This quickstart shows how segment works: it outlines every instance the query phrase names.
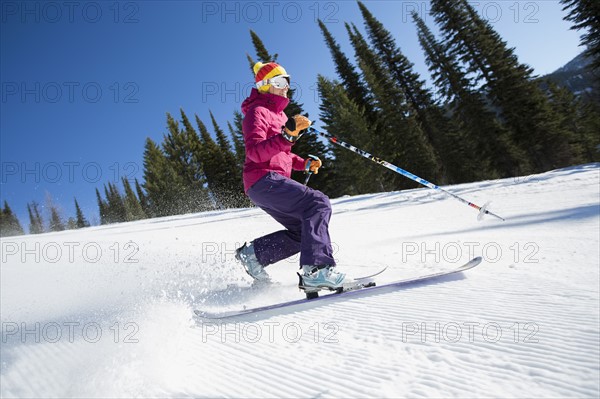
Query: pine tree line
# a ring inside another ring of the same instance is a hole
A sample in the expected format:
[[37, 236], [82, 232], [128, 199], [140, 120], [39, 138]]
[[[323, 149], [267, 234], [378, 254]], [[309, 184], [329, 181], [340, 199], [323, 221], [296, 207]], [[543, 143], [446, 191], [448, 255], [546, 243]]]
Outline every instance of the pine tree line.
[[131, 184], [128, 179], [122, 177], [121, 181], [123, 186], [123, 193], [120, 192], [116, 184], [110, 182], [104, 185], [104, 198], [101, 196], [100, 191], [96, 188], [96, 195], [98, 203], [100, 219], [100, 224], [108, 224], [120, 222], [139, 220], [147, 218], [147, 214], [145, 208], [146, 198], [137, 179], [135, 179], [135, 183], [137, 194], [133, 191]]
[[[27, 204], [27, 208], [29, 219], [29, 223], [28, 230], [29, 234], [40, 234], [46, 232], [51, 232], [76, 229], [91, 226], [85, 217], [78, 203], [77, 199], [74, 200], [76, 213], [75, 217], [71, 217], [65, 222], [62, 217], [59, 208], [53, 202], [50, 196], [47, 195], [46, 202], [47, 222], [44, 222], [39, 204], [34, 201]], [[13, 212], [5, 200], [3, 208], [0, 209], [0, 237], [16, 236], [26, 234], [17, 216]]]
[[153, 217], [218, 209], [249, 206], [249, 202], [244, 195], [241, 176], [244, 156], [240, 151], [243, 147], [243, 140], [241, 136], [241, 116], [235, 116], [234, 125], [229, 124], [233, 146], [211, 112], [210, 117], [216, 140], [214, 140], [204, 122], [195, 114], [195, 128], [184, 111], [180, 110], [181, 121], [175, 120], [172, 115], [167, 114], [167, 125], [168, 133], [164, 135], [162, 144], [160, 146], [148, 137], [146, 141], [144, 156], [144, 176], [143, 191], [138, 189], [138, 194], [144, 196], [146, 216]]
[[5, 237], [10, 236], [21, 235], [25, 233], [18, 219], [6, 201], [5, 200], [2, 208], [0, 208], [0, 237]]
[[[598, 160], [600, 155], [597, 150], [599, 120], [598, 103], [583, 101], [566, 90], [535, 78], [531, 68], [519, 62], [514, 52], [466, 0], [431, 0], [431, 14], [441, 33], [438, 39], [418, 14], [412, 15], [436, 92], [425, 86], [425, 82], [414, 70], [413, 65], [403, 54], [389, 31], [370, 12], [362, 2], [358, 2], [367, 35], [363, 35], [355, 25], [346, 23], [346, 30], [354, 52], [354, 63], [343, 53], [339, 44], [320, 20], [319, 25], [334, 62], [339, 81], [318, 76], [318, 86], [322, 101], [320, 106], [321, 118], [328, 132], [428, 179], [445, 184], [529, 174], [566, 166]], [[411, 187], [415, 184], [381, 168], [376, 171], [341, 149], [331, 148], [339, 184], [329, 194], [335, 196]]]
[[[242, 130], [242, 115], [238, 111], [234, 115], [234, 122], [228, 124], [231, 141], [217, 122], [215, 116], [210, 112], [211, 123], [217, 140], [214, 140], [205, 124], [195, 114], [195, 128], [184, 111], [180, 110], [180, 122], [167, 113], [167, 131], [160, 146], [148, 137], [145, 144], [144, 159], [144, 182], [140, 183], [136, 178], [133, 183], [125, 178], [121, 179], [121, 188], [114, 182], [105, 183], [102, 190], [95, 189], [101, 225], [170, 215], [219, 209], [247, 207], [252, 205], [244, 194], [242, 180], [242, 170], [245, 157]], [[76, 217], [64, 221], [59, 210], [48, 196], [46, 202], [47, 220], [43, 221], [39, 204], [35, 201], [27, 205], [30, 222], [29, 233], [33, 234], [85, 227], [90, 225], [75, 199]], [[6, 202], [0, 213], [1, 236], [25, 234], [18, 219]]]

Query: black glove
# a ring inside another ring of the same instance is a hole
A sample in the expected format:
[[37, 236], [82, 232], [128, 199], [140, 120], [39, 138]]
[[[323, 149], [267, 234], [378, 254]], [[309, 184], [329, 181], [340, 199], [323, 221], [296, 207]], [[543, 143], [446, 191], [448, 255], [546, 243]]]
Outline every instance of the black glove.
[[288, 141], [294, 143], [304, 134], [304, 130], [311, 126], [312, 122], [306, 117], [302, 115], [296, 115], [291, 118], [289, 118], [285, 125], [282, 129], [282, 136]]

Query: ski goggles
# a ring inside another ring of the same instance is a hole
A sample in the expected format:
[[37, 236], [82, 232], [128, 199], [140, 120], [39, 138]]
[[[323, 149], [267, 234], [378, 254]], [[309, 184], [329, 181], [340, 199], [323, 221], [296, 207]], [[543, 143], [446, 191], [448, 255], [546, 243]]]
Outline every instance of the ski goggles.
[[264, 80], [256, 83], [256, 87], [259, 88], [266, 85], [271, 85], [276, 88], [279, 89], [289, 88], [290, 86], [290, 79], [289, 75], [280, 75], [270, 79]]

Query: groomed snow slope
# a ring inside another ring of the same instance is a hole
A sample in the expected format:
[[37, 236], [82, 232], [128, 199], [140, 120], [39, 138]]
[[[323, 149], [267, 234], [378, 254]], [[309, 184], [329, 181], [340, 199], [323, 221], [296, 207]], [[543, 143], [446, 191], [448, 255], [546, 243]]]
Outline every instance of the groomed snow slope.
[[447, 189], [480, 205], [493, 198], [493, 210], [507, 219], [476, 221], [476, 211], [429, 188], [333, 199], [334, 214], [330, 225], [339, 267], [351, 275], [365, 275], [385, 265], [391, 266], [377, 281], [386, 282], [454, 267], [478, 254], [485, 262], [457, 278], [371, 295], [282, 310], [253, 319], [241, 319], [222, 324], [203, 322], [194, 318], [193, 309], [219, 311], [264, 305], [302, 297], [296, 288], [297, 258], [267, 268], [277, 285], [264, 289], [252, 288], [250, 279], [232, 257], [237, 244], [277, 229], [276, 223], [256, 208], [188, 215], [34, 236], [1, 239], [1, 313], [2, 331], [0, 396], [5, 397], [583, 397], [597, 397], [600, 393], [599, 289], [600, 239], [600, 164], [591, 164], [527, 177], [452, 186]]

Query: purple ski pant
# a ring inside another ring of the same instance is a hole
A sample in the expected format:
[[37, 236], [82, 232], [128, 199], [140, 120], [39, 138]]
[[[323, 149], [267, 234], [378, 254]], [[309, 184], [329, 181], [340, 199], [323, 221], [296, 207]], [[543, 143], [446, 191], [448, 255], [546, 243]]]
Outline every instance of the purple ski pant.
[[310, 188], [274, 172], [270, 172], [259, 180], [248, 190], [247, 194], [253, 202], [286, 228], [253, 240], [256, 258], [264, 266], [270, 265], [300, 252], [300, 265], [335, 265], [328, 227], [332, 211], [329, 198], [321, 192]]

